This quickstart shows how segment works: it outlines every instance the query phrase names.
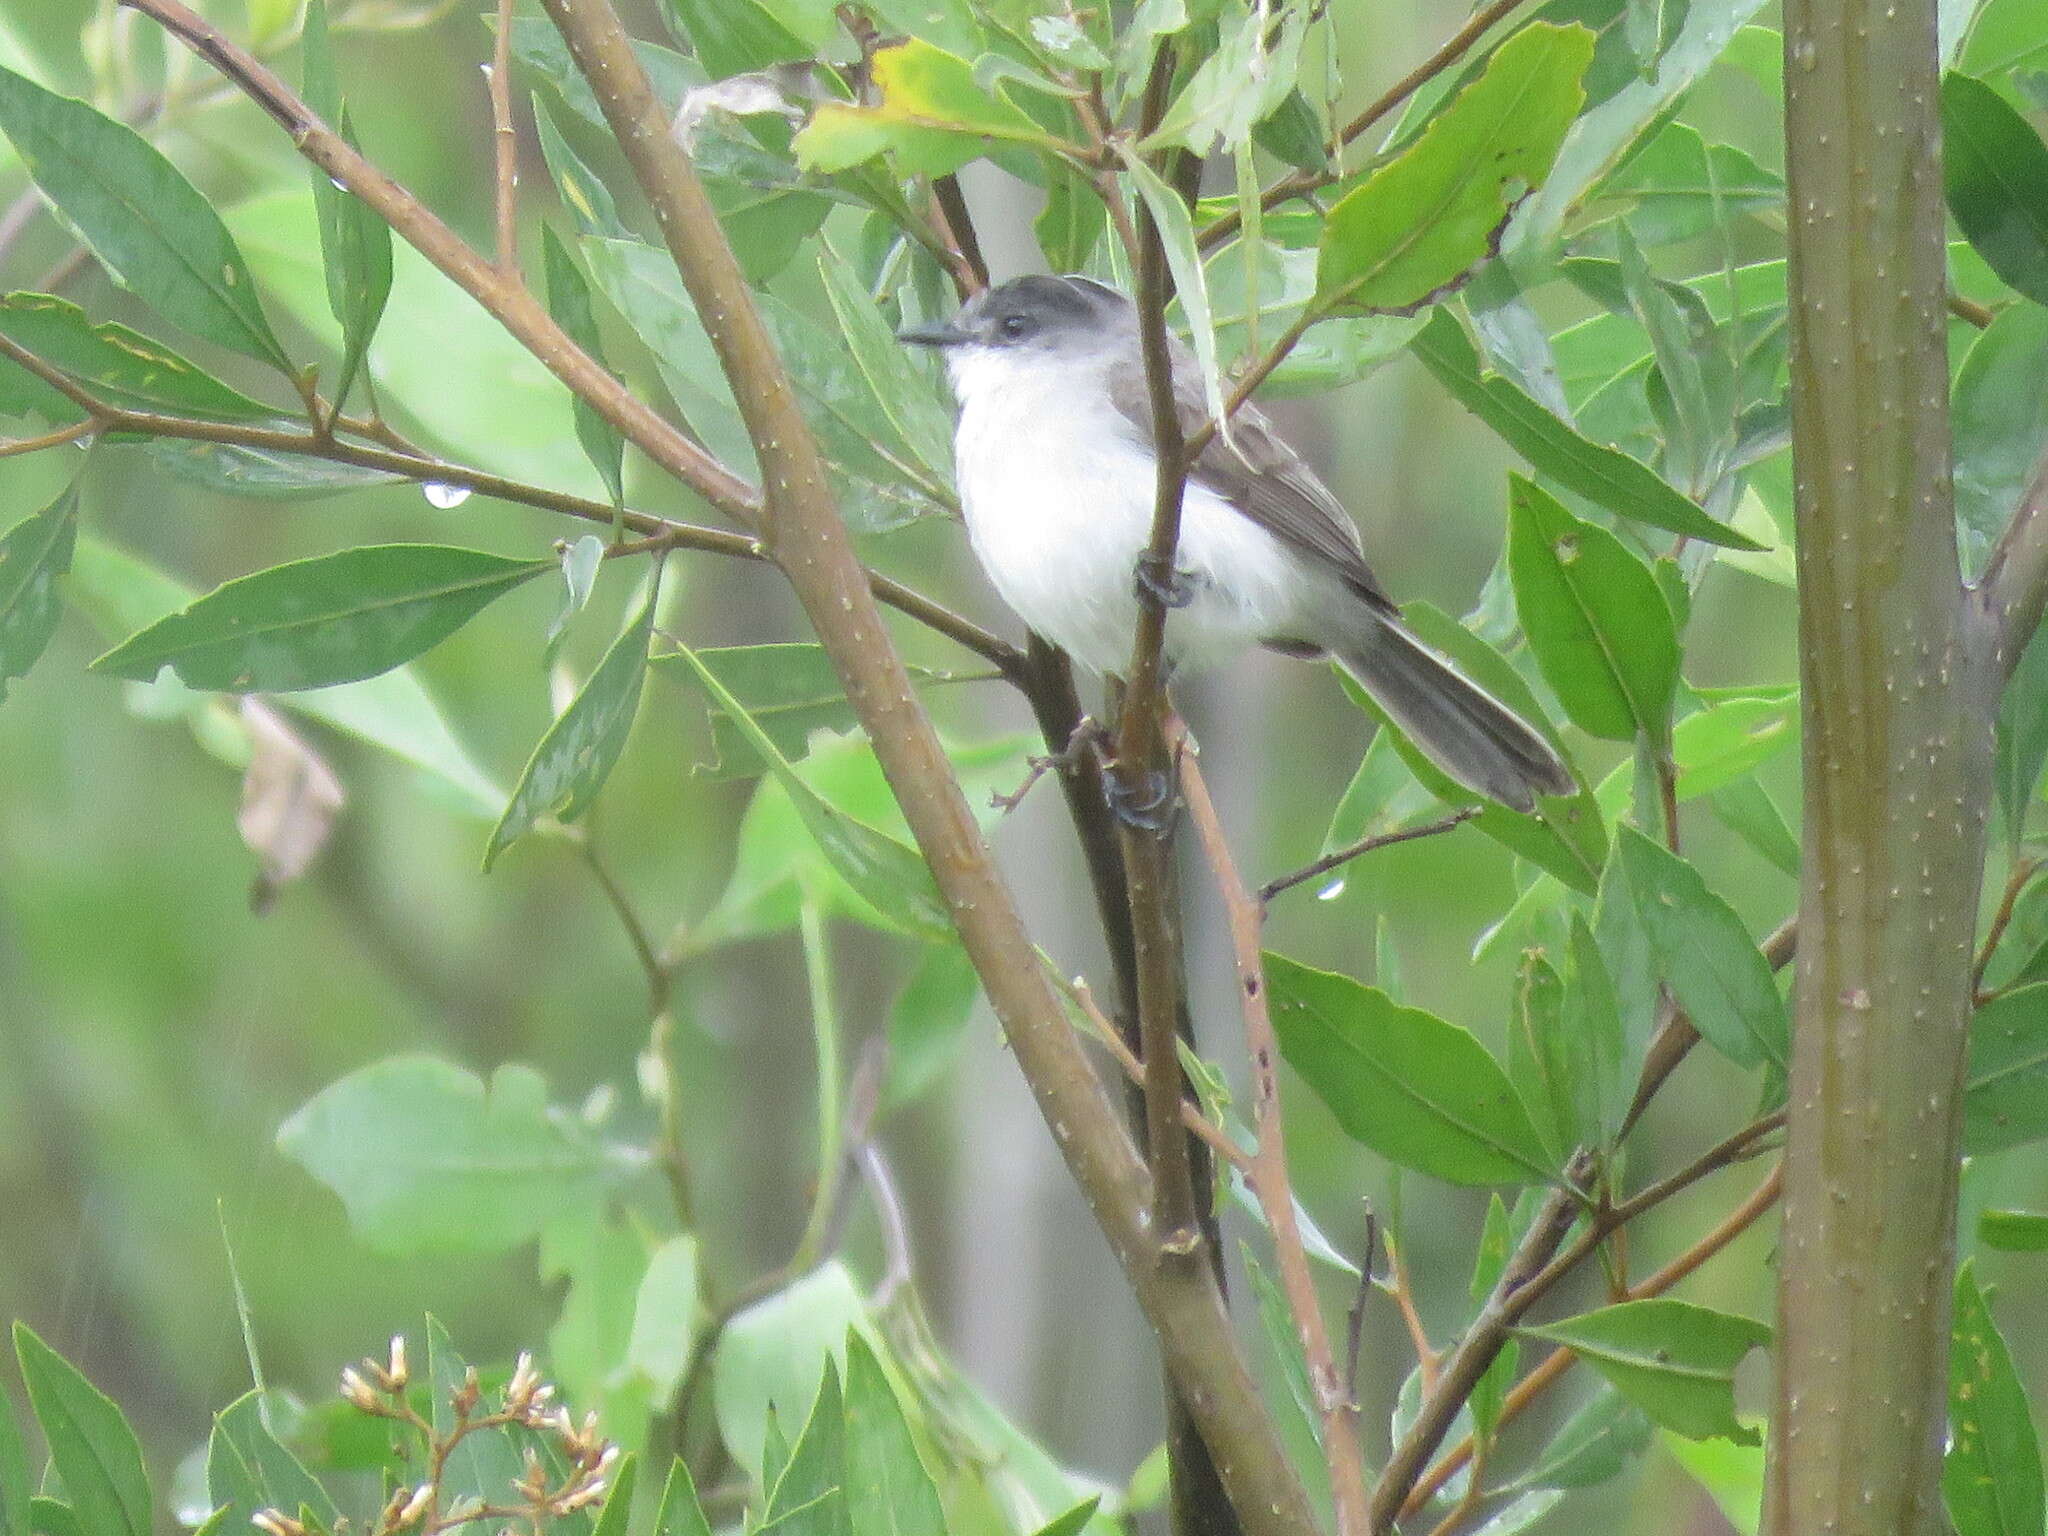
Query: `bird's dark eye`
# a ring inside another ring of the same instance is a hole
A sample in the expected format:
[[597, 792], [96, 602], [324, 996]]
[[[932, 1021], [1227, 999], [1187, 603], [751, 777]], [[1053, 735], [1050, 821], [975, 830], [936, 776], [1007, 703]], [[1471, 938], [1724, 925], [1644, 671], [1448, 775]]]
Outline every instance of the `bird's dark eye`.
[[1000, 334], [1007, 340], [1017, 340], [1029, 335], [1033, 328], [1032, 322], [1027, 316], [1020, 314], [1010, 314], [1002, 319], [999, 325]]

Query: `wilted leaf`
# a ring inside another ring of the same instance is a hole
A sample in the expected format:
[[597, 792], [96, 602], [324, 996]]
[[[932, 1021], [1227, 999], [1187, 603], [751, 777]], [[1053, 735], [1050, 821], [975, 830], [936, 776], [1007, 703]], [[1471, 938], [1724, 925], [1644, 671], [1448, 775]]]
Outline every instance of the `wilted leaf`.
[[240, 716], [249, 737], [251, 751], [236, 825], [244, 843], [257, 857], [260, 870], [251, 887], [251, 907], [259, 914], [268, 910], [283, 887], [301, 876], [324, 848], [347, 795], [331, 767], [260, 698], [246, 696], [239, 700]]

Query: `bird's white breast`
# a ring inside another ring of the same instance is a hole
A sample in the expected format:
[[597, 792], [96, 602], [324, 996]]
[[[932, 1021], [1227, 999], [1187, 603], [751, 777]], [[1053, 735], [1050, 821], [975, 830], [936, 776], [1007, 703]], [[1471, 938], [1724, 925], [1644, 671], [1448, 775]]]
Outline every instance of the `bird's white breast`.
[[[1131, 655], [1138, 611], [1134, 587], [1136, 564], [1150, 540], [1156, 471], [1154, 456], [1116, 412], [1101, 374], [1018, 355], [964, 347], [948, 361], [962, 408], [956, 440], [958, 478], [971, 544], [997, 591], [1025, 622], [1097, 673], [1122, 673]], [[1192, 576], [1193, 601], [1168, 615], [1168, 652], [1182, 665], [1206, 665], [1289, 629], [1298, 581], [1294, 557], [1270, 535], [1201, 486], [1189, 485], [1175, 565]]]

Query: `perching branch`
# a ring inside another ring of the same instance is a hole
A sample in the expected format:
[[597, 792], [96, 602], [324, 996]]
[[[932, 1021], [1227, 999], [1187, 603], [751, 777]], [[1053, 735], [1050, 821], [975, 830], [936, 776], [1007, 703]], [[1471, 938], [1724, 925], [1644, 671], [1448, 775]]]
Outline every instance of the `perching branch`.
[[2048, 608], [2048, 452], [2043, 452], [2012, 516], [1997, 542], [1972, 593], [1979, 624], [1989, 629], [1993, 659], [2002, 676], [2008, 679]]
[[709, 333], [761, 458], [766, 487], [765, 546], [787, 575], [834, 664], [1059, 1147], [1160, 1337], [1167, 1364], [1213, 1448], [1232, 1500], [1252, 1532], [1304, 1536], [1315, 1529], [1308, 1501], [1257, 1393], [1214, 1285], [1204, 1267], [1172, 1262], [1151, 1215], [1153, 1187], [1038, 962], [1036, 951], [990, 858], [950, 766], [882, 624], [832, 497], [819, 451], [693, 166], [675, 141], [615, 14], [600, 0], [547, 0], [548, 11], [605, 113]]

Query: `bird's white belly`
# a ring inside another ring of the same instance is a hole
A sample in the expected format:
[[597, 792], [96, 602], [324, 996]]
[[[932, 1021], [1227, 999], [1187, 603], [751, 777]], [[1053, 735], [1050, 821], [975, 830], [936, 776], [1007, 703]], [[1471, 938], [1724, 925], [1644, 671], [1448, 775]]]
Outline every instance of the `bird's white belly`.
[[[971, 398], [961, 416], [957, 444], [959, 482], [971, 543], [997, 591], [1024, 621], [1098, 674], [1121, 674], [1128, 666], [1137, 625], [1136, 567], [1150, 539], [1156, 474], [1154, 457], [1110, 421], [1057, 400], [1006, 401], [1001, 422]], [[1191, 600], [1168, 615], [1167, 651], [1178, 666], [1204, 666], [1289, 630], [1298, 582], [1294, 556], [1268, 534], [1201, 486], [1188, 486], [1175, 564], [1187, 577]]]

